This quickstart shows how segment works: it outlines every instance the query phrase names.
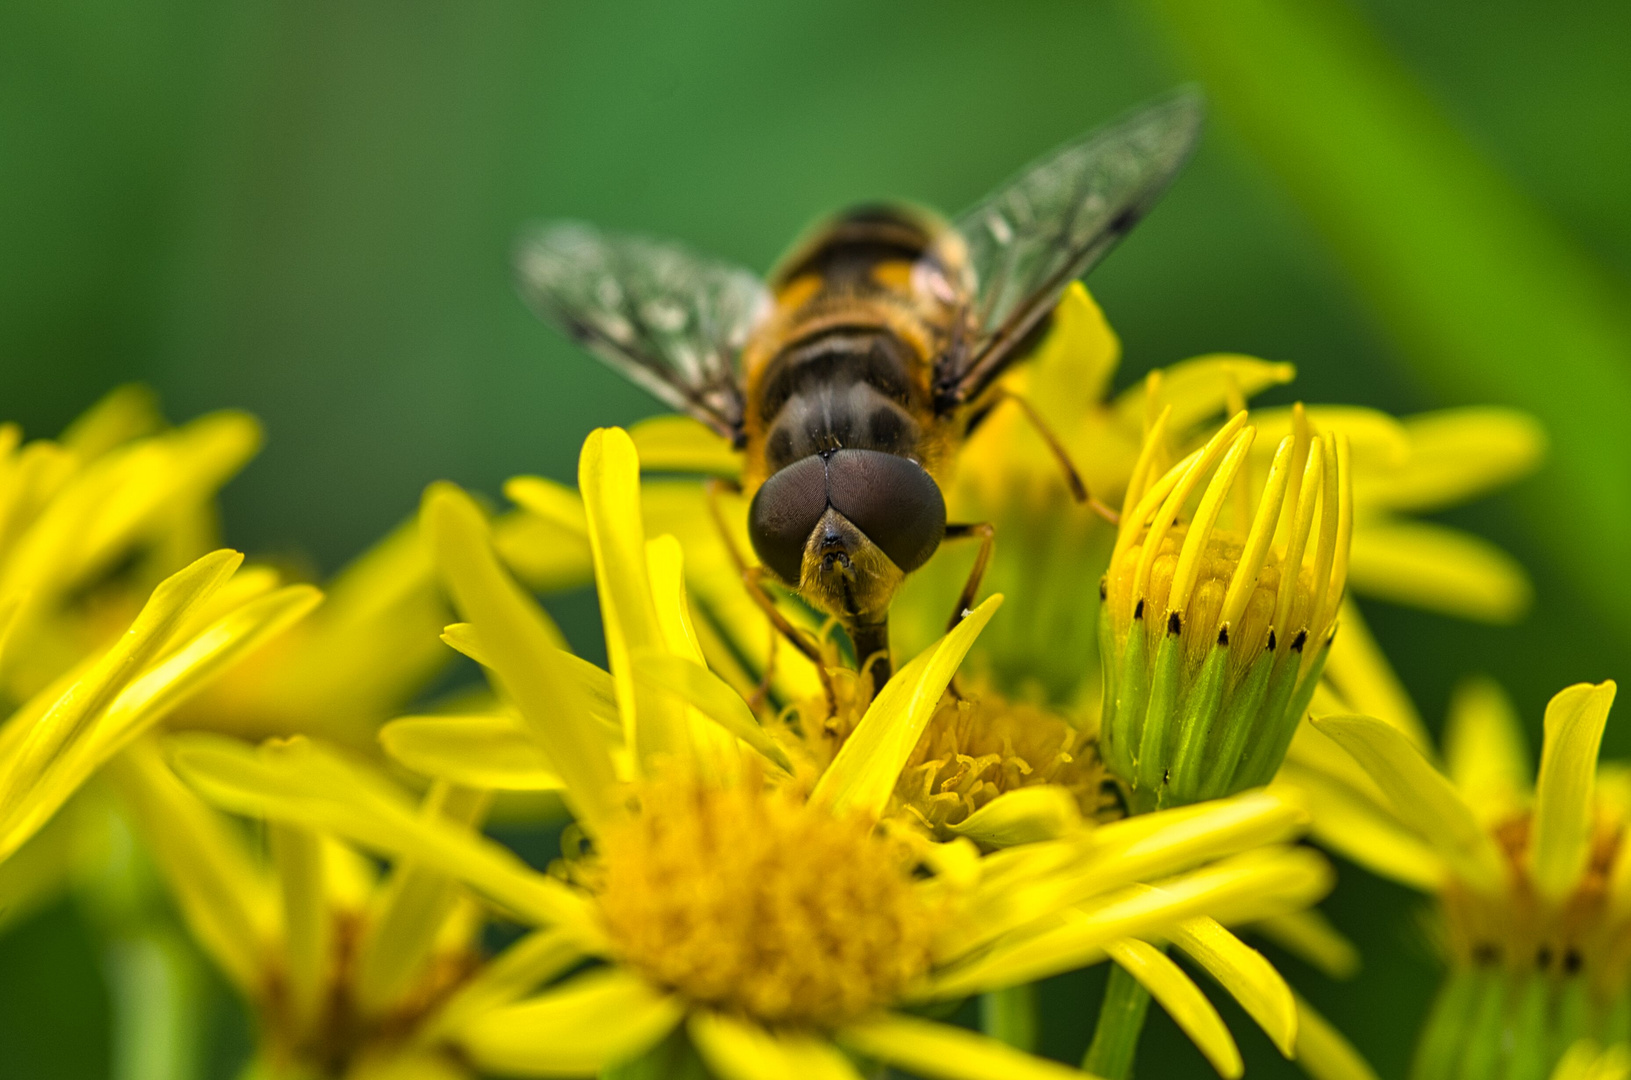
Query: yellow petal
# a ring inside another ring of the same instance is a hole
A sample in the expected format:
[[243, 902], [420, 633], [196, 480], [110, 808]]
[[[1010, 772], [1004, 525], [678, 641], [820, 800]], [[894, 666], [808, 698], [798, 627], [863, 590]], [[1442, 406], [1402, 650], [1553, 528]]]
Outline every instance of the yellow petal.
[[446, 1038], [482, 1014], [512, 1002], [575, 966], [583, 960], [585, 954], [570, 935], [557, 929], [535, 931], [511, 945], [479, 967], [469, 979], [462, 983], [427, 1022], [420, 1036], [423, 1041], [432, 1042]]
[[0, 768], [0, 859], [11, 852], [38, 829], [100, 765], [236, 659], [308, 612], [319, 600], [315, 591], [301, 586], [262, 597], [217, 620], [179, 648], [163, 656], [193, 612], [205, 605], [242, 560], [238, 553], [223, 551], [205, 557], [160, 584], [127, 633], [12, 741], [5, 741]]
[[811, 795], [812, 803], [826, 804], [834, 814], [859, 813], [875, 819], [885, 810], [899, 774], [946, 688], [971, 645], [1002, 602], [1001, 594], [993, 595], [966, 616], [958, 626], [896, 673], [876, 696], [855, 729], [821, 777]]
[[[540, 611], [547, 634], [558, 641], [555, 659], [562, 674], [576, 681], [583, 703], [587, 706], [590, 717], [598, 723], [610, 745], [621, 745], [623, 733], [616, 697], [616, 687], [610, 674], [592, 663], [566, 651], [566, 643], [546, 614]], [[483, 645], [478, 631], [470, 623], [455, 623], [445, 627], [440, 637], [449, 646], [490, 670], [494, 670], [493, 654]]]
[[240, 991], [250, 996], [262, 992], [275, 910], [271, 888], [230, 823], [206, 805], [171, 773], [150, 741], [137, 742], [113, 762], [108, 773], [132, 807], [152, 855], [162, 871], [194, 937]]
[[963, 1029], [901, 1014], [888, 1014], [844, 1026], [835, 1034], [839, 1042], [868, 1057], [924, 1077], [952, 1080], [1082, 1080], [1087, 1074], [1060, 1064], [1024, 1053], [994, 1039]]
[[633, 657], [637, 680], [655, 690], [672, 694], [766, 757], [787, 772], [792, 772], [792, 764], [786, 754], [759, 722], [743, 699], [729, 685], [702, 665], [677, 655], [647, 652]]
[[743, 456], [726, 439], [689, 416], [670, 414], [649, 418], [630, 426], [628, 433], [636, 449], [642, 471], [691, 473], [735, 479], [742, 473]]
[[1451, 702], [1445, 728], [1444, 741], [1447, 772], [1468, 803], [1488, 828], [1516, 812], [1525, 800], [1533, 775], [1524, 743], [1523, 731], [1510, 699], [1496, 682], [1486, 677], [1466, 679], [1457, 688]]
[[1249, 928], [1334, 979], [1347, 979], [1357, 973], [1362, 963], [1357, 947], [1336, 929], [1317, 908], [1280, 914], [1254, 923]]
[[605, 740], [597, 731], [575, 674], [562, 660], [536, 604], [503, 572], [491, 547], [486, 521], [467, 495], [449, 485], [435, 485], [426, 492], [422, 513], [423, 529], [460, 611], [473, 623], [498, 677], [512, 696], [547, 757], [567, 785], [568, 798], [582, 824], [592, 832], [618, 811], [613, 790], [617, 778]]
[[1161, 951], [1139, 939], [1124, 939], [1108, 943], [1107, 953], [1141, 984], [1189, 1037], [1222, 1077], [1233, 1080], [1243, 1074], [1243, 1065], [1238, 1048], [1222, 1019], [1202, 992], [1176, 964]]
[[504, 565], [531, 589], [541, 593], [559, 593], [585, 587], [593, 583], [593, 565], [592, 554], [586, 533], [569, 531], [550, 520], [524, 511], [502, 515], [493, 522], [493, 543]]
[[1406, 605], [1485, 622], [1504, 624], [1517, 620], [1532, 604], [1533, 590], [1526, 571], [1512, 556], [1485, 540], [1468, 533], [1431, 523], [1388, 519], [1357, 520], [1353, 529], [1348, 581], [1356, 592]]
[[659, 1041], [681, 1020], [684, 1009], [676, 997], [657, 991], [640, 978], [616, 967], [588, 972], [539, 997], [477, 1015], [457, 1032], [455, 1040], [472, 1062], [483, 1071], [534, 1076], [581, 1076], [636, 1058]]
[[85, 768], [117, 750], [256, 649], [314, 611], [323, 600], [320, 591], [309, 585], [292, 585], [255, 598], [219, 617], [121, 691], [107, 710], [80, 754], [91, 761], [75, 762]]
[[397, 719], [381, 727], [379, 739], [386, 752], [398, 762], [419, 774], [477, 788], [526, 791], [558, 790], [564, 785], [528, 730], [518, 718], [500, 714], [415, 716]]
[[1038, 409], [1048, 409], [1047, 416], [1073, 420], [1100, 406], [1119, 360], [1120, 344], [1102, 311], [1083, 284], [1076, 280], [1067, 288], [1052, 312], [1048, 333], [1026, 364], [1030, 399]]
[[[1170, 430], [1182, 433], [1201, 421], [1220, 413], [1233, 396], [1248, 398], [1269, 387], [1289, 382], [1295, 377], [1295, 367], [1288, 363], [1274, 363], [1239, 354], [1210, 354], [1186, 360], [1163, 369], [1157, 406], [1171, 403], [1173, 411], [1169, 420]], [[1147, 411], [1144, 383], [1140, 383], [1121, 394], [1116, 401], [1116, 409], [1123, 422], [1136, 430]]]
[[[394, 866], [383, 888], [379, 890], [354, 948], [351, 982], [355, 1006], [367, 1016], [380, 1016], [399, 1006], [416, 988], [416, 981], [425, 974], [439, 943], [455, 936], [463, 946], [470, 941], [470, 930], [461, 931], [468, 900], [457, 882], [434, 868], [405, 859]], [[471, 830], [479, 827], [492, 800], [489, 793], [442, 782], [433, 783], [421, 802], [420, 814]]]
[[1295, 1056], [1298, 1063], [1313, 1080], [1378, 1080], [1376, 1074], [1353, 1046], [1304, 999], [1297, 996], [1299, 1020]]
[[[1095, 830], [1072, 843], [1033, 844], [998, 852], [982, 860], [983, 878], [963, 903], [968, 926], [947, 934], [938, 945], [948, 956], [965, 954], [999, 936], [1068, 905], [1138, 882], [1173, 874], [1201, 862], [1292, 837], [1306, 819], [1300, 807], [1270, 794], [1254, 792], [1215, 802], [1136, 816]], [[1140, 931], [1130, 930], [1114, 936], [1136, 936]]]
[[1538, 890], [1548, 899], [1560, 900], [1574, 890], [1588, 862], [1594, 811], [1593, 788], [1603, 730], [1616, 692], [1615, 682], [1607, 681], [1599, 685], [1577, 684], [1558, 693], [1547, 706], [1544, 724], [1545, 735], [1537, 786], [1529, 856], [1531, 872]]
[[332, 923], [324, 877], [324, 856], [320, 837], [305, 828], [274, 823], [267, 828], [268, 845], [277, 873], [283, 910], [281, 951], [286, 971], [287, 1004], [293, 1024], [300, 1030], [308, 1030], [324, 1004], [332, 949]]
[[563, 926], [578, 934], [581, 942], [599, 941], [582, 899], [559, 881], [531, 870], [504, 846], [443, 821], [425, 818], [390, 781], [332, 751], [301, 738], [264, 744], [259, 751], [233, 740], [199, 734], [175, 738], [174, 764], [180, 773], [212, 802], [239, 813], [295, 823], [336, 834], [362, 846], [401, 859], [413, 859], [460, 880], [531, 923]]
[[1545, 431], [1534, 417], [1516, 410], [1487, 406], [1443, 410], [1409, 417], [1402, 422], [1409, 441], [1409, 455], [1400, 468], [1388, 476], [1355, 476], [1355, 503], [1424, 512], [1458, 504], [1532, 473], [1544, 457], [1547, 443]]
[[841, 1052], [828, 1041], [816, 1036], [794, 1032], [773, 1033], [760, 1025], [711, 1011], [696, 1011], [690, 1016], [687, 1026], [691, 1039], [712, 1073], [722, 1080], [860, 1080], [860, 1075]]
[[1281, 769], [1271, 790], [1285, 790], [1306, 805], [1312, 818], [1311, 835], [1324, 847], [1380, 875], [1424, 892], [1434, 892], [1443, 886], [1449, 871], [1443, 859], [1432, 847], [1394, 814], [1385, 796], [1378, 793], [1379, 804], [1325, 775], [1303, 769], [1290, 761]]
[[[648, 541], [646, 547], [648, 573], [660, 639], [667, 648], [656, 662], [660, 667], [669, 655], [704, 671], [704, 656], [686, 593], [683, 549], [674, 535], [662, 534]], [[684, 710], [684, 727], [702, 776], [718, 779], [734, 775], [741, 760], [736, 740], [717, 720], [694, 708]], [[744, 729], [750, 744], [755, 737], [769, 743], [756, 722]], [[716, 679], [731, 698], [740, 698], [729, 686]], [[645, 684], [636, 670], [637, 687]], [[652, 657], [652, 653], [640, 652], [638, 658]], [[732, 719], [743, 719], [738, 712]]]
[[1075, 796], [1061, 787], [1048, 783], [1005, 792], [971, 814], [961, 822], [951, 827], [954, 832], [989, 846], [1004, 847], [1059, 838], [1081, 828], [1082, 818]]
[[1357, 716], [1331, 716], [1314, 720], [1316, 728], [1342, 745], [1367, 771], [1387, 795], [1396, 816], [1416, 832], [1472, 889], [1494, 894], [1505, 885], [1504, 862], [1498, 849], [1446, 777], [1435, 769], [1397, 728], [1372, 718]]
[[61, 445], [85, 461], [94, 459], [129, 441], [156, 433], [166, 425], [156, 397], [150, 388], [137, 384], [125, 384], [110, 391], [69, 424], [59, 437]]
[[1248, 922], [1308, 905], [1323, 896], [1333, 883], [1330, 866], [1322, 857], [1304, 847], [1260, 849], [1161, 881], [1159, 888], [1143, 885], [1127, 887], [1066, 910], [1057, 911], [1001, 938], [981, 955], [933, 977], [923, 991], [924, 998], [938, 1000], [998, 989], [1072, 970], [1103, 957], [1106, 943], [1125, 937], [1162, 936], [1181, 921], [1207, 914], [1226, 922]]
[[1226, 989], [1267, 1034], [1284, 1056], [1292, 1057], [1297, 1033], [1297, 1012], [1293, 993], [1281, 975], [1262, 954], [1251, 948], [1213, 919], [1203, 917], [1178, 924], [1169, 939], [1196, 961]]
[[584, 443], [579, 462], [579, 487], [584, 500], [610, 668], [618, 689], [618, 699], [628, 744], [643, 765], [660, 757], [678, 761], [689, 761], [691, 750], [683, 710], [672, 701], [659, 696], [642, 701], [637, 695], [632, 658], [633, 654], [667, 649], [653, 602], [640, 500], [639, 463], [633, 443], [622, 429], [612, 428], [593, 431]]

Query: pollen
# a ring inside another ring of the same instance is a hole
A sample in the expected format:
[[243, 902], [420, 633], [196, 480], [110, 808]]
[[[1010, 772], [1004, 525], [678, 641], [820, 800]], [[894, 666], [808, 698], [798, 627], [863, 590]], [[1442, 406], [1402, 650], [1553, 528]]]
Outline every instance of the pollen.
[[902, 772], [891, 809], [927, 829], [940, 840], [954, 837], [952, 829], [999, 795], [1035, 784], [1054, 784], [1073, 794], [1084, 817], [1103, 817], [1114, 801], [1105, 788], [1106, 775], [1089, 736], [1055, 713], [1035, 705], [1008, 701], [992, 693], [957, 700], [949, 695], [943, 699]]
[[864, 821], [836, 817], [791, 795], [750, 784], [723, 789], [676, 778], [645, 781], [637, 790], [638, 812], [603, 836], [592, 876], [601, 912], [620, 959], [690, 1000], [774, 1026], [829, 1028], [891, 1002], [929, 967], [932, 910], [913, 885], [911, 858], [903, 844], [876, 835]]

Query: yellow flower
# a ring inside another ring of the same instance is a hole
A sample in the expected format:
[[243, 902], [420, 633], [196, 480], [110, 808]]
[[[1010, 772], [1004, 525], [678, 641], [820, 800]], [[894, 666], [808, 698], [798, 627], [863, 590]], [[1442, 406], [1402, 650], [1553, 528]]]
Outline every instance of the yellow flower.
[[115, 390], [70, 426], [61, 439], [24, 442], [16, 425], [0, 425], [0, 627], [11, 621], [12, 641], [0, 663], [0, 692], [14, 704], [28, 698], [124, 630], [158, 582], [215, 547], [213, 495], [257, 450], [261, 434], [256, 420], [240, 412], [216, 412], [175, 428], [167, 428], [149, 393], [135, 386]]
[[[475, 1076], [449, 1043], [447, 1034], [466, 1019], [521, 996], [534, 981], [552, 977], [576, 962], [580, 954], [549, 932], [523, 939], [488, 961], [480, 948], [483, 914], [454, 880], [430, 866], [404, 860], [388, 873], [327, 833], [282, 820], [267, 823], [267, 849], [252, 848], [234, 822], [208, 805], [174, 775], [153, 739], [136, 743], [109, 770], [193, 935], [251, 1010], [257, 1031], [254, 1058], [245, 1075], [261, 1080], [394, 1080], [458, 1080]], [[396, 783], [336, 754], [316, 765], [392, 816], [442, 839], [478, 828], [492, 799], [485, 793], [438, 781], [417, 804]], [[253, 747], [222, 736], [199, 733], [174, 736], [184, 753], [257, 757]], [[261, 753], [267, 760], [299, 750], [271, 743]], [[504, 868], [518, 876], [518, 861]]]
[[1320, 678], [1345, 585], [1353, 513], [1346, 438], [1314, 432], [1305, 421], [1279, 442], [1259, 491], [1247, 467], [1258, 431], [1240, 412], [1204, 445], [1157, 478], [1153, 467], [1171, 411], [1164, 411], [1153, 427], [1126, 495], [1122, 519], [1103, 589], [1101, 648], [1106, 673], [1101, 749], [1108, 767], [1126, 786], [1134, 810], [1193, 802], [1263, 785], [1272, 779]]
[[[470, 1016], [448, 1037], [479, 1069], [523, 1075], [577, 1075], [648, 1055], [697, 1053], [721, 1077], [858, 1076], [852, 1056], [939, 1077], [1080, 1075], [975, 1034], [900, 1011], [1013, 985], [1112, 956], [1138, 973], [1226, 1076], [1239, 1075], [1239, 1053], [1209, 1002], [1151, 940], [1175, 944], [1216, 975], [1288, 1054], [1297, 1036], [1295, 1000], [1271, 966], [1213, 920], [1239, 921], [1302, 908], [1328, 886], [1327, 868], [1306, 850], [1271, 846], [1296, 829], [1297, 811], [1263, 793], [1087, 829], [981, 856], [967, 839], [942, 844], [879, 823], [955, 669], [1000, 602], [994, 597], [900, 671], [871, 702], [830, 763], [816, 775], [800, 767], [736, 693], [706, 666], [685, 594], [682, 548], [669, 537], [645, 540], [634, 446], [615, 429], [590, 436], [579, 472], [612, 669], [605, 673], [564, 653], [552, 624], [501, 568], [487, 523], [467, 496], [442, 486], [427, 495], [423, 524], [465, 623], [448, 629], [449, 641], [487, 666], [510, 710], [483, 717], [417, 718], [385, 740], [432, 773], [442, 765], [476, 787], [560, 784], [587, 845], [569, 852], [561, 878], [522, 870], [504, 848], [387, 805], [331, 752], [305, 741], [253, 751], [193, 744], [179, 752], [178, 769], [221, 805], [315, 828], [453, 875], [522, 921], [557, 930], [580, 954], [604, 963], [527, 999]], [[1007, 792], [985, 806], [995, 806], [1046, 786]]]
[[[1414, 1075], [1421, 1080], [1457, 1075], [1470, 1059], [1510, 1076], [1544, 1076], [1581, 1037], [1622, 1044], [1631, 1038], [1631, 864], [1620, 847], [1631, 817], [1631, 772], [1598, 764], [1599, 745], [1615, 692], [1614, 683], [1569, 686], [1548, 705], [1538, 778], [1532, 783], [1520, 725], [1495, 683], [1480, 679], [1463, 685], [1451, 706], [1441, 770], [1415, 724], [1396, 710], [1384, 710], [1384, 718], [1337, 712], [1345, 703], [1335, 690], [1321, 694], [1312, 728], [1300, 732], [1281, 781], [1304, 792], [1322, 842], [1378, 872], [1435, 895], [1449, 974], [1420, 1039]], [[1358, 670], [1333, 656], [1332, 669], [1344, 694], [1385, 704], [1394, 693], [1384, 669]]]

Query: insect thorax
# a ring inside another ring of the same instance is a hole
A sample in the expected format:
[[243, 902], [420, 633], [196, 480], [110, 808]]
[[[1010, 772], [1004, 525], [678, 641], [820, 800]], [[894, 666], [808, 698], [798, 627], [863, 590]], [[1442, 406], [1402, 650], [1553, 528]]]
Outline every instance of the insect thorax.
[[959, 281], [961, 250], [954, 235], [942, 224], [919, 212], [889, 207], [865, 207], [840, 216], [796, 248], [772, 277], [777, 309], [743, 356], [748, 382], [749, 454], [767, 475], [809, 455], [837, 448], [871, 449], [911, 457], [935, 472], [936, 418], [931, 391], [935, 362], [958, 344], [967, 305]]

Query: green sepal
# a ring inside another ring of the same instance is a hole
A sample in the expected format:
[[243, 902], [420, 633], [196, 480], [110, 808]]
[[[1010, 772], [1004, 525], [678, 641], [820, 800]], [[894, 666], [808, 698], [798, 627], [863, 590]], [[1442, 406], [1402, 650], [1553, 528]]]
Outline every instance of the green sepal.
[[1172, 731], [1176, 718], [1180, 695], [1183, 646], [1182, 634], [1166, 628], [1157, 650], [1137, 760], [1135, 788], [1140, 789], [1145, 799], [1155, 798], [1159, 802], [1169, 766]]
[[1107, 767], [1130, 786], [1135, 782], [1135, 764], [1150, 688], [1146, 629], [1141, 619], [1134, 619], [1121, 654], [1120, 674], [1117, 680], [1117, 699], [1111, 722], [1111, 752], [1107, 757]]
[[1416, 1048], [1409, 1075], [1410, 1080], [1456, 1080], [1465, 1038], [1485, 981], [1497, 977], [1494, 972], [1461, 969], [1452, 971], [1435, 998]]
[[1468, 1025], [1462, 1033], [1460, 1080], [1498, 1080], [1502, 1029], [1507, 1001], [1508, 981], [1503, 971], [1491, 970], [1484, 975]]
[[1576, 976], [1563, 980], [1556, 1001], [1556, 1014], [1552, 1028], [1551, 1055], [1550, 1060], [1555, 1063], [1576, 1041], [1590, 1034], [1591, 1006], [1586, 978]]
[[979, 1017], [981, 1030], [991, 1037], [1028, 1053], [1035, 1051], [1038, 1033], [1038, 997], [1036, 984], [1023, 984], [984, 993], [979, 997]]
[[1203, 780], [1201, 775], [1207, 764], [1210, 738], [1223, 701], [1231, 654], [1227, 644], [1215, 644], [1209, 651], [1196, 682], [1189, 693], [1178, 728], [1169, 787], [1165, 799], [1173, 804], [1187, 804], [1200, 800]]
[[1232, 693], [1226, 696], [1218, 724], [1222, 732], [1217, 750], [1200, 793], [1202, 800], [1223, 797], [1238, 790], [1234, 782], [1259, 710], [1262, 706], [1276, 659], [1271, 651], [1264, 648], [1252, 662]]
[[1612, 997], [1603, 1010], [1601, 1041], [1605, 1046], [1631, 1042], [1631, 994], [1621, 990]]
[[1230, 784], [1231, 790], [1243, 790], [1254, 785], [1253, 781], [1272, 751], [1271, 735], [1279, 729], [1278, 718], [1284, 714], [1299, 686], [1298, 674], [1301, 666], [1301, 654], [1288, 648], [1283, 652], [1277, 652], [1263, 702], [1256, 715], [1247, 718], [1250, 731], [1245, 749], [1245, 756]]
[[[1321, 677], [1329, 650], [1322, 646], [1305, 673], [1297, 681], [1290, 702], [1277, 711], [1265, 710], [1263, 731], [1240, 777], [1239, 787], [1243, 789], [1268, 784], [1273, 778], [1283, 761], [1300, 722], [1307, 710]], [[1287, 656], [1288, 663], [1299, 658], [1293, 653]]]
[[1508, 1036], [1501, 1041], [1511, 1050], [1505, 1073], [1505, 1080], [1546, 1080], [1552, 1061], [1548, 1053], [1547, 1018], [1551, 986], [1545, 977], [1537, 974], [1525, 979], [1514, 996], [1515, 1000], [1510, 1012]]

